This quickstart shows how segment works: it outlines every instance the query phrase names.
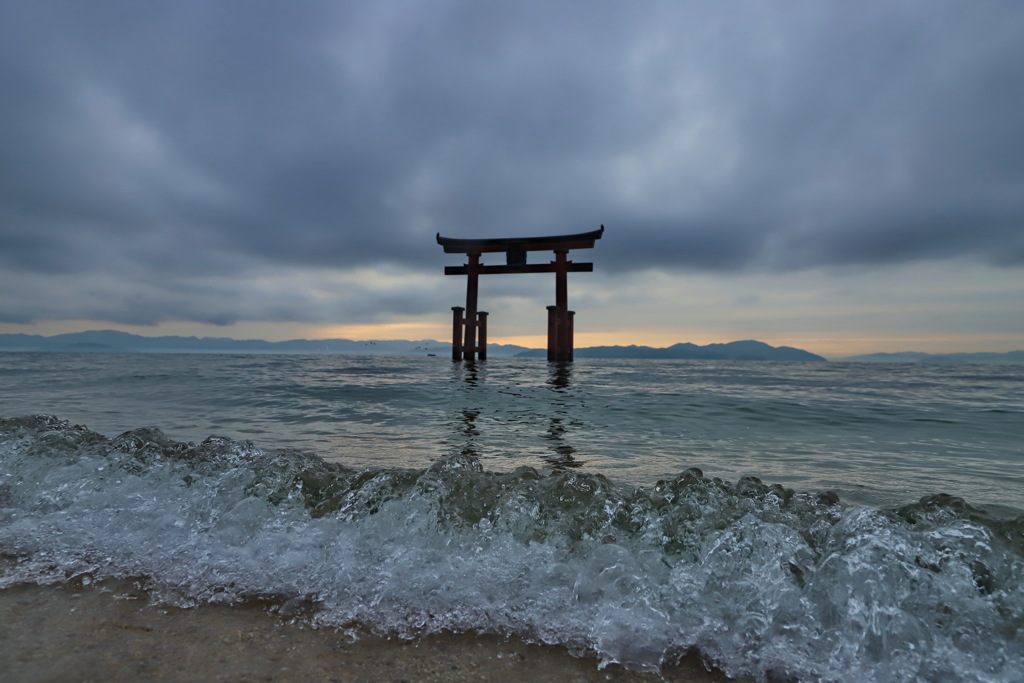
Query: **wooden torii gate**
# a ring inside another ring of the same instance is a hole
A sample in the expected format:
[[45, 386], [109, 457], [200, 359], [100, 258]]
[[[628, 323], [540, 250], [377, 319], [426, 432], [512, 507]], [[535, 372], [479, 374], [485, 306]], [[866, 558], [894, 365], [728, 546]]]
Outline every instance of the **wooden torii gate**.
[[[526, 238], [461, 239], [442, 237], [438, 232], [436, 239], [446, 253], [460, 253], [468, 255], [469, 261], [465, 266], [445, 266], [445, 275], [467, 275], [466, 307], [453, 306], [453, 326], [452, 359], [460, 360], [486, 359], [487, 312], [478, 310], [477, 304], [479, 275], [521, 273], [556, 273], [556, 304], [548, 307], [547, 357], [549, 361], [573, 361], [573, 320], [575, 312], [567, 309], [567, 272], [593, 272], [593, 263], [574, 263], [566, 258], [571, 249], [593, 248], [596, 240], [601, 238], [604, 230], [603, 224], [599, 230], [579, 234]], [[527, 264], [527, 251], [554, 251], [555, 262]], [[506, 265], [483, 265], [480, 261], [481, 254], [502, 252], [506, 253]]]

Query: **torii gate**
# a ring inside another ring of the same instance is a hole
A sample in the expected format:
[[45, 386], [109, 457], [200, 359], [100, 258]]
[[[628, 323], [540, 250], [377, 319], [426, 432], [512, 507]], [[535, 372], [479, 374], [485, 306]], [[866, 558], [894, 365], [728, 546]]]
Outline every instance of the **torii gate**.
[[[534, 273], [554, 272], [556, 276], [556, 304], [548, 307], [547, 357], [549, 361], [573, 361], [573, 320], [575, 312], [567, 309], [567, 272], [593, 272], [593, 263], [575, 263], [566, 259], [570, 249], [593, 248], [596, 240], [601, 238], [604, 230], [603, 224], [599, 230], [579, 234], [526, 238], [461, 239], [442, 237], [438, 232], [436, 239], [446, 253], [466, 253], [470, 262], [463, 266], [445, 266], [445, 275], [467, 275], [466, 307], [453, 306], [453, 327], [452, 360], [486, 359], [487, 311], [477, 311], [478, 277], [482, 274]], [[527, 264], [527, 251], [554, 251], [556, 261], [540, 264]], [[480, 263], [481, 253], [505, 252], [507, 265], [484, 265]]]

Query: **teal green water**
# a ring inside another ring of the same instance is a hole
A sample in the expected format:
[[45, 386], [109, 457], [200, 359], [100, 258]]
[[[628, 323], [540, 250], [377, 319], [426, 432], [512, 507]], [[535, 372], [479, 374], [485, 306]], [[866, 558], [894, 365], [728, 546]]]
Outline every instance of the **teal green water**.
[[142, 426], [157, 426], [176, 440], [199, 441], [214, 433], [268, 447], [310, 449], [326, 459], [354, 466], [425, 467], [444, 454], [467, 452], [479, 457], [487, 470], [506, 471], [522, 465], [544, 468], [575, 467], [634, 484], [650, 484], [691, 465], [728, 480], [750, 475], [806, 490], [834, 490], [845, 499], [877, 506], [905, 503], [933, 493], [950, 493], [979, 504], [1024, 508], [1024, 366], [971, 366], [673, 361], [578, 361], [570, 367], [549, 366], [543, 361], [503, 359], [469, 366], [439, 358], [260, 355], [117, 354], [36, 354], [0, 353], [0, 415], [53, 414], [110, 435]]

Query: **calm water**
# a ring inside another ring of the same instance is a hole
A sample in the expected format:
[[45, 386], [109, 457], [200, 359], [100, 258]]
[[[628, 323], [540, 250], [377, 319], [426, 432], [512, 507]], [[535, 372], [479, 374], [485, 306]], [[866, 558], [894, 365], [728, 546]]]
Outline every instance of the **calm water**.
[[0, 551], [9, 558], [1, 583], [145, 575], [157, 599], [182, 604], [267, 599], [307, 602], [315, 624], [407, 635], [440, 630], [507, 633], [598, 653], [601, 658], [653, 669], [695, 647], [730, 674], [762, 678], [774, 673], [816, 680], [1024, 680], [1024, 367], [588, 360], [566, 367], [535, 360], [498, 359], [470, 366], [445, 359], [334, 356], [0, 353], [0, 446]]
[[944, 491], [977, 504], [1010, 506], [1024, 512], [1024, 366], [972, 366], [593, 360], [559, 368], [537, 360], [502, 359], [467, 367], [442, 358], [149, 354], [0, 354], [0, 416], [51, 414], [111, 436], [139, 427], [156, 426], [173, 439], [199, 442], [211, 434], [252, 441], [259, 447], [312, 450], [325, 459], [357, 467], [425, 467], [448, 453], [472, 453], [490, 471], [508, 471], [522, 465], [540, 468], [574, 467], [632, 484], [649, 485], [691, 466], [729, 480], [749, 475], [806, 491], [834, 490], [845, 500], [878, 506], [899, 504]]

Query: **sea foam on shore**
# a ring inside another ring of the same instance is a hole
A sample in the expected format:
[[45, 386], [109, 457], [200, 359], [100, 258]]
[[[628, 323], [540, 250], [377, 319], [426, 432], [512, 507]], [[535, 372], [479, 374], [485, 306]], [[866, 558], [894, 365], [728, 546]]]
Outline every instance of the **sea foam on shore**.
[[571, 471], [543, 474], [526, 467], [505, 473], [486, 472], [471, 455], [444, 456], [427, 469], [354, 470], [294, 451], [263, 451], [249, 443], [213, 437], [197, 445], [174, 442], [155, 429], [134, 430], [112, 439], [51, 417], [0, 419], [0, 552], [8, 556], [0, 586], [144, 577], [146, 590], [156, 602], [176, 606], [265, 604], [314, 626], [350, 634], [419, 639], [447, 633], [482, 633], [552, 645], [640, 669], [661, 671], [697, 651], [729, 676], [760, 678], [787, 676], [803, 680], [1024, 680], [1024, 519], [998, 519], [955, 498], [937, 496], [889, 511], [842, 504], [835, 496], [796, 492], [746, 477], [732, 484], [689, 469], [650, 488], [625, 487], [599, 475]]

